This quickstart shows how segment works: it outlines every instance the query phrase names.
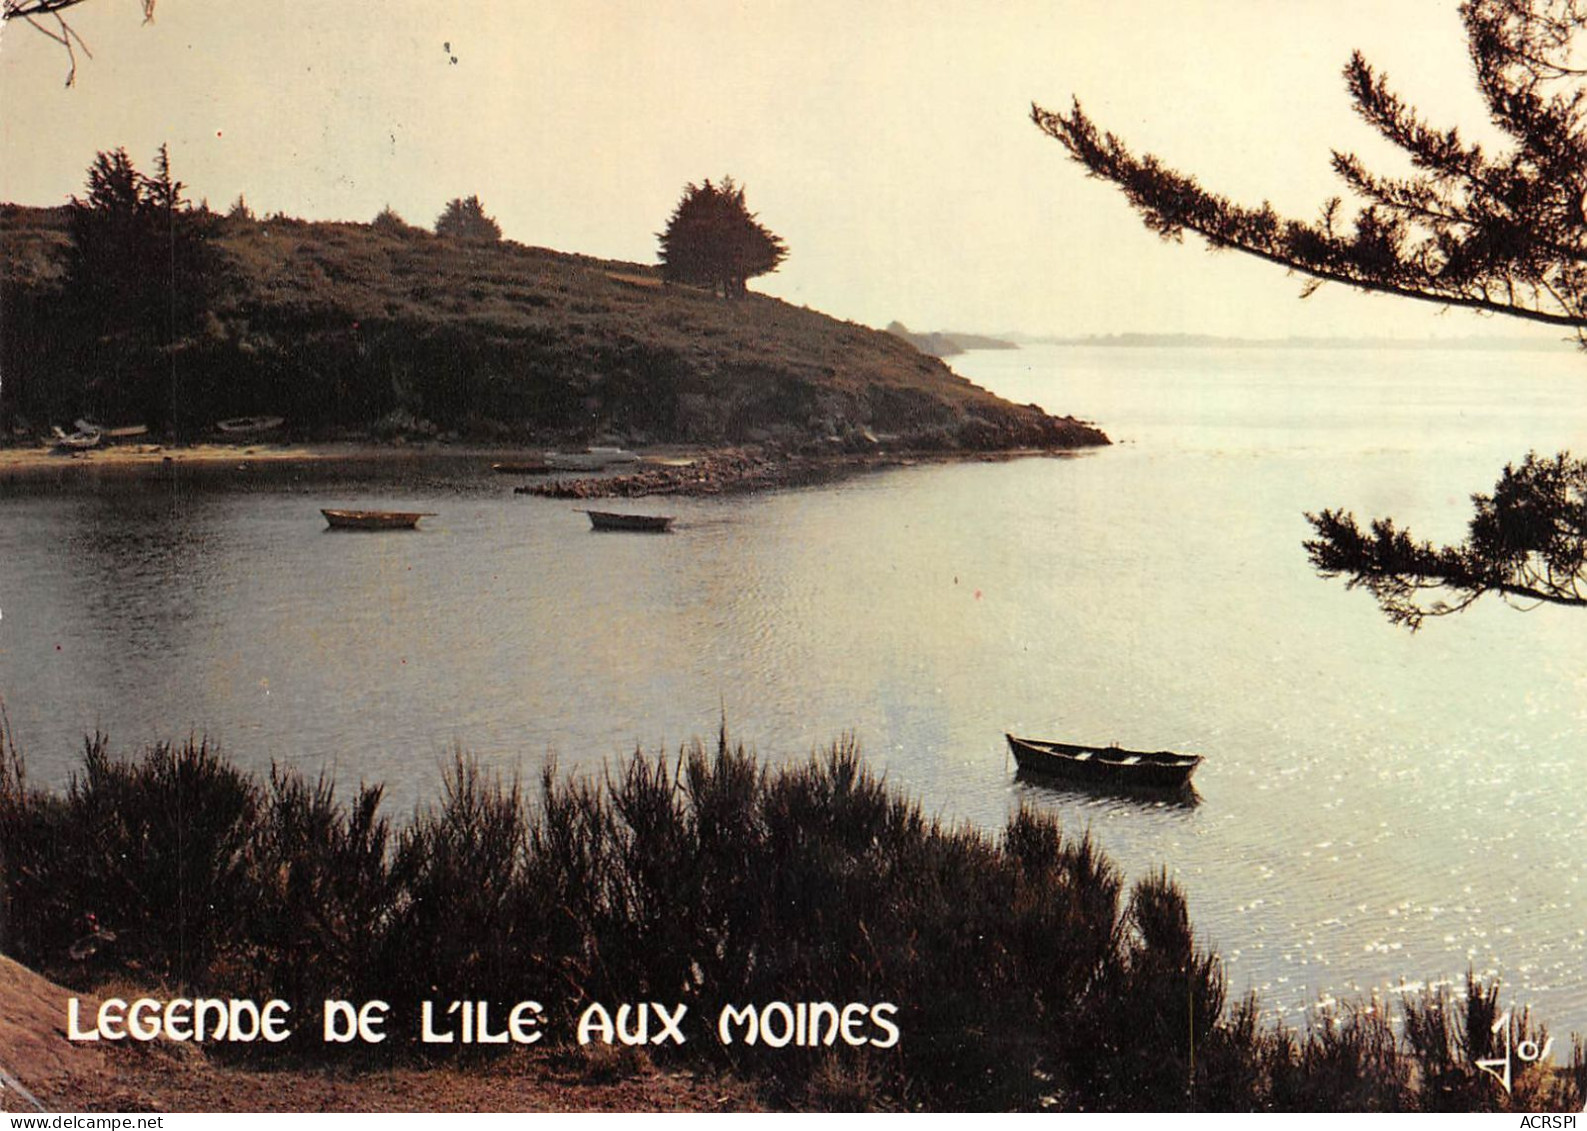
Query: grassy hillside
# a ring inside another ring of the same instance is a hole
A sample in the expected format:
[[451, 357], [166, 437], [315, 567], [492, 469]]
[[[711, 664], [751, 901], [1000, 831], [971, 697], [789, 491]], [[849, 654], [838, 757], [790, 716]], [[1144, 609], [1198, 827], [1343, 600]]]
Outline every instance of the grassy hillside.
[[202, 435], [217, 418], [252, 413], [282, 414], [299, 437], [456, 434], [476, 439], [546, 442], [606, 437], [634, 443], [779, 441], [798, 445], [871, 435], [929, 449], [1075, 446], [1107, 442], [1095, 430], [996, 398], [895, 337], [760, 295], [732, 302], [686, 286], [663, 287], [653, 268], [501, 243], [466, 244], [401, 226], [212, 217], [207, 225], [221, 264], [203, 324], [153, 353], [93, 337], [63, 318], [65, 210], [6, 206], [0, 210], [0, 252], [3, 256], [4, 411], [35, 430], [85, 414], [107, 421], [139, 421], [185, 436]]

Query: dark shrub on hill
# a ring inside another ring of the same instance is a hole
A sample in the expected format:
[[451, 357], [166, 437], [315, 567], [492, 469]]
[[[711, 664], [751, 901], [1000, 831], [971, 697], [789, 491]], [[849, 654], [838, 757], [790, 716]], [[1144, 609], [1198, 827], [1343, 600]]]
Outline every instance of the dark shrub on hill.
[[448, 202], [435, 223], [435, 234], [442, 238], [476, 242], [495, 242], [501, 239], [502, 231], [496, 220], [485, 213], [483, 205], [477, 195], [472, 195], [468, 198], [455, 198]]
[[421, 228], [408, 224], [388, 203], [373, 219], [370, 225], [373, 230], [383, 235], [404, 238], [410, 238], [423, 233]]

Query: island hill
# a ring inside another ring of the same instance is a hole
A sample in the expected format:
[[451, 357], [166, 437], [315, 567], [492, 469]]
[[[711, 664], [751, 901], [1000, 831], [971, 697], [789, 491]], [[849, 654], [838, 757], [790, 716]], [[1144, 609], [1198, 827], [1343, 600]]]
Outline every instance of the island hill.
[[397, 222], [358, 224], [207, 214], [207, 246], [215, 253], [193, 329], [158, 347], [85, 332], [59, 313], [67, 297], [67, 209], [0, 207], [0, 250], [4, 257], [4, 418], [8, 437], [36, 443], [54, 425], [85, 417], [105, 424], [148, 423], [153, 436], [181, 442], [215, 437], [214, 421], [246, 415], [283, 416], [286, 436], [298, 441], [437, 438], [509, 446], [563, 446], [590, 442], [632, 445], [762, 446], [792, 453], [899, 451], [952, 453], [1086, 447], [1109, 442], [1092, 426], [999, 399], [897, 337], [756, 294], [728, 300], [701, 288], [663, 284], [656, 268], [518, 245], [449, 239]]

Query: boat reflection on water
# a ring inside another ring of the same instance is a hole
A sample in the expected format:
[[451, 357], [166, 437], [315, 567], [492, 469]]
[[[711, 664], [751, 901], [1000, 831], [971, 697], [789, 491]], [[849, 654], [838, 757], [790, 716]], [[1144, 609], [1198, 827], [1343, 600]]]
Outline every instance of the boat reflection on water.
[[665, 533], [669, 531], [674, 520], [673, 516], [629, 514], [586, 510], [587, 515], [595, 532], [634, 532]]
[[1048, 803], [1119, 810], [1146, 809], [1193, 811], [1201, 805], [1203, 799], [1194, 786], [1188, 783], [1178, 787], [1161, 787], [1134, 785], [1089, 783], [1082, 788], [1049, 774], [1017, 769], [1014, 778], [1021, 797]]

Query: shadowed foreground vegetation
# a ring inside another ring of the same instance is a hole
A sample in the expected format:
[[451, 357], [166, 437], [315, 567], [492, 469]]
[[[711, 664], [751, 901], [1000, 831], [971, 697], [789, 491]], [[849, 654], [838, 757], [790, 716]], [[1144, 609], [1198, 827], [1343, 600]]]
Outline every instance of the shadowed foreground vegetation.
[[[578, 1014], [590, 1001], [687, 1003], [686, 1046], [651, 1046], [654, 1058], [761, 1081], [771, 1103], [800, 1107], [1298, 1110], [1580, 1110], [1587, 1092], [1587, 1056], [1578, 1038], [1565, 1071], [1518, 1063], [1512, 1097], [1471, 1064], [1500, 1050], [1498, 987], [1470, 983], [1464, 1002], [1429, 993], [1404, 1001], [1400, 1026], [1378, 1005], [1342, 1009], [1301, 1033], [1264, 1021], [1254, 996], [1229, 1005], [1219, 957], [1196, 942], [1180, 890], [1162, 873], [1127, 887], [1091, 839], [1065, 837], [1052, 816], [1021, 809], [998, 837], [930, 819], [868, 771], [850, 739], [795, 767], [768, 769], [723, 735], [712, 753], [697, 743], [674, 758], [636, 754], [601, 780], [561, 778], [548, 769], [534, 799], [458, 755], [439, 803], [398, 824], [384, 814], [378, 785], [341, 797], [332, 782], [277, 767], [266, 783], [237, 770], [205, 743], [155, 746], [136, 760], [114, 760], [103, 737], [92, 739], [65, 795], [30, 788], [14, 747], [0, 763], [0, 948], [72, 987], [127, 980], [162, 990], [293, 1002], [293, 1041], [244, 1054], [270, 1062], [456, 1056], [460, 1047], [417, 1044], [419, 1002], [468, 998], [545, 1003], [548, 1042], [572, 1042]], [[891, 1048], [723, 1046], [714, 1031], [722, 1005], [778, 1002], [895, 1003], [901, 1039]], [[320, 1043], [318, 1007], [322, 998], [391, 1002], [393, 1041], [356, 1051]], [[74, 960], [90, 912], [115, 939]], [[1524, 1017], [1512, 1022], [1511, 1045], [1546, 1035]]]

